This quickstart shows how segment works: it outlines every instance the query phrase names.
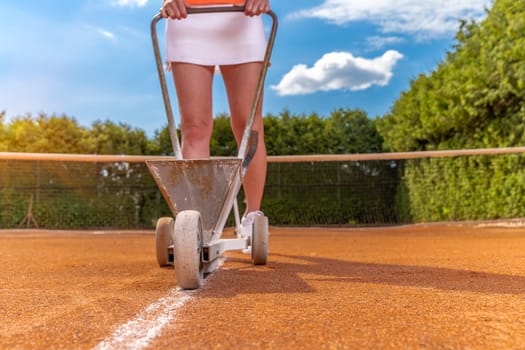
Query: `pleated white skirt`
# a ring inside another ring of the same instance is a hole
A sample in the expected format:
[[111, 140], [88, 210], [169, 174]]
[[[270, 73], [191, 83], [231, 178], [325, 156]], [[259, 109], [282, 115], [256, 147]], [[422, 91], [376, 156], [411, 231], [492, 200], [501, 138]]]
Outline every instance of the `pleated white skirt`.
[[193, 14], [182, 20], [167, 20], [166, 31], [166, 62], [181, 62], [212, 66], [238, 64], [242, 63], [263, 61], [266, 47], [266, 40], [263, 22], [261, 16], [249, 17], [239, 12], [225, 12], [223, 13]]

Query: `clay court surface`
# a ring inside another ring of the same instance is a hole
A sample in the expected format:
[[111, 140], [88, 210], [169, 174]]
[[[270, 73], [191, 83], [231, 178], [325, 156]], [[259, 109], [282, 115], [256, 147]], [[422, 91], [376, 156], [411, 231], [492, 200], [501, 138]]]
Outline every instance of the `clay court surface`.
[[220, 270], [207, 278], [203, 289], [193, 292], [177, 291], [173, 268], [158, 268], [155, 260], [153, 231], [136, 232], [92, 231], [0, 231], [0, 349], [15, 349], [315, 349], [525, 349], [525, 228], [450, 224], [358, 229], [293, 229], [271, 228], [269, 265], [261, 267], [252, 267], [248, 256], [236, 252], [227, 254]]

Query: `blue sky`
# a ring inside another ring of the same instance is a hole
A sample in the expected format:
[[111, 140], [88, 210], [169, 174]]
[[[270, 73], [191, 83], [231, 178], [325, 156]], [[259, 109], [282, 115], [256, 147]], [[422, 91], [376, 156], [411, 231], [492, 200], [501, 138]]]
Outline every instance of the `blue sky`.
[[[75, 118], [82, 126], [90, 126], [93, 121], [108, 119], [116, 123], [121, 122], [146, 131], [149, 136], [167, 124], [155, 69], [149, 33], [150, 20], [160, 7], [161, 0], [24, 0], [1, 0], [0, 5], [0, 111], [5, 111], [8, 119], [29, 113], [64, 114]], [[265, 92], [265, 113], [278, 113], [285, 109], [297, 114], [317, 113], [326, 116], [339, 107], [364, 109], [371, 118], [387, 113], [402, 91], [408, 89], [410, 81], [422, 73], [430, 73], [452, 47], [459, 22], [461, 18], [481, 20], [493, 0], [273, 0], [270, 4], [281, 20]], [[220, 113], [228, 110], [221, 79], [217, 76], [215, 84], [214, 113]]]

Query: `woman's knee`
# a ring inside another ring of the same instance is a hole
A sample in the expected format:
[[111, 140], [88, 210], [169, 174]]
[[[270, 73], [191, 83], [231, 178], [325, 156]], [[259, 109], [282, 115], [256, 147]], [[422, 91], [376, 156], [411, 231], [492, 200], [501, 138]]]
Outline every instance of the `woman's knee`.
[[213, 125], [212, 121], [195, 121], [191, 120], [189, 121], [185, 121], [181, 129], [183, 139], [187, 142], [192, 143], [200, 143], [205, 142], [209, 143], [211, 138]]

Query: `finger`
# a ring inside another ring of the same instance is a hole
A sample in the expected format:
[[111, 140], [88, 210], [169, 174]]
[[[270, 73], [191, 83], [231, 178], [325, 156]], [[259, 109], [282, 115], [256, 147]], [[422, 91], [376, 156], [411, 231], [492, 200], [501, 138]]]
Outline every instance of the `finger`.
[[169, 6], [168, 6], [164, 8], [164, 12], [166, 16], [165, 18], [171, 18], [172, 14], [172, 12]]
[[253, 16], [255, 13], [255, 5], [256, 7], [255, 1], [251, 1], [247, 0], [245, 6], [245, 14], [249, 16]]
[[260, 13], [258, 9], [259, 8], [253, 7], [245, 10], [245, 14], [251, 17], [261, 14]]
[[172, 13], [171, 18], [175, 20], [179, 20], [184, 18], [186, 17], [182, 14], [180, 9], [176, 7], [173, 10], [172, 8]]
[[161, 16], [162, 18], [166, 18], [170, 17], [170, 15], [168, 11], [169, 7], [169, 5], [166, 5], [164, 2], [160, 10]]
[[263, 13], [267, 13], [270, 9], [269, 4], [267, 1], [250, 1], [245, 7], [245, 14], [249, 16], [257, 16]]
[[270, 7], [269, 3], [265, 3], [265, 5], [264, 3], [261, 9], [261, 13], [268, 13], [270, 11]]
[[180, 1], [175, 4], [175, 7], [178, 15], [178, 19], [182, 19], [187, 17], [187, 13], [186, 6], [184, 1]]

